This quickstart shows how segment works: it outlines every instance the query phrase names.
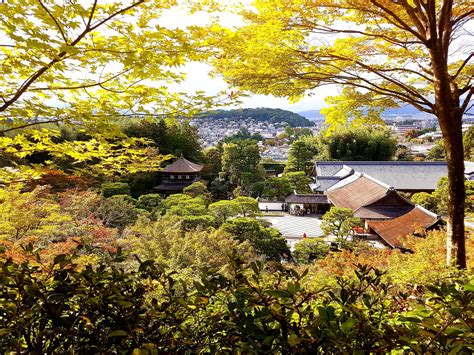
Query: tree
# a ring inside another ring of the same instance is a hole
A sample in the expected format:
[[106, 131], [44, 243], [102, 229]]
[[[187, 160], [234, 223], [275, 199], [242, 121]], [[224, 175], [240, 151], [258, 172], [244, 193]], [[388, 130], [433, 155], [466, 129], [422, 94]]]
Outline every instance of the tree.
[[205, 184], [200, 181], [197, 181], [188, 186], [183, 189], [183, 193], [190, 196], [194, 198], [199, 196], [203, 197], [207, 200], [210, 200], [210, 194]]
[[[448, 212], [448, 203], [449, 199], [448, 190], [448, 181], [447, 177], [442, 177], [438, 182], [435, 190], [430, 194], [422, 192], [414, 194], [411, 199], [412, 202], [418, 204], [423, 207], [436, 213], [442, 215], [446, 215]], [[474, 195], [474, 182], [467, 180], [464, 182], [466, 193], [465, 208], [466, 212], [472, 212], [474, 209], [474, 203], [473, 199]]]
[[110, 227], [118, 227], [121, 231], [126, 226], [136, 221], [137, 217], [137, 211], [134, 204], [133, 200], [130, 196], [126, 195], [115, 195], [108, 198], [105, 198], [100, 204], [97, 211], [97, 215], [103, 222], [105, 226]]
[[313, 147], [309, 144], [307, 140], [297, 140], [292, 143], [288, 155], [288, 160], [285, 168], [285, 172], [301, 171], [305, 171], [311, 166], [312, 160], [316, 152]]
[[200, 215], [204, 215], [208, 214], [207, 206], [208, 202], [205, 197], [202, 196], [192, 197], [186, 194], [174, 194], [169, 196], [164, 200], [162, 204], [166, 211], [166, 214], [171, 215], [181, 216]]
[[341, 127], [330, 135], [321, 137], [322, 143], [328, 147], [329, 159], [337, 160], [360, 161], [381, 161], [390, 160], [395, 154], [397, 147], [396, 139], [391, 137], [390, 130], [386, 129], [361, 127]]
[[246, 140], [250, 139], [251, 140], [262, 141], [263, 137], [258, 133], [250, 133], [250, 131], [245, 127], [243, 128], [242, 128], [236, 133], [231, 136], [226, 137], [221, 141], [224, 143], [228, 143], [233, 141], [242, 140]]
[[235, 216], [239, 214], [241, 210], [240, 206], [233, 200], [223, 200], [215, 202], [209, 205], [209, 212], [215, 216], [220, 224], [224, 223], [229, 217]]
[[255, 198], [244, 196], [238, 196], [232, 201], [234, 202], [238, 205], [243, 216], [246, 217], [247, 215], [254, 214], [259, 212], [259, 208], [257, 200]]
[[310, 193], [312, 192], [309, 186], [311, 182], [311, 178], [303, 171], [296, 171], [294, 172], [289, 172], [284, 174], [283, 177], [287, 179], [289, 182], [292, 191], [296, 191], [298, 193]]
[[[260, 94], [270, 94], [297, 99], [316, 87], [329, 84], [345, 86], [343, 94], [348, 99], [353, 99], [355, 110], [363, 106], [376, 118], [380, 117], [377, 113], [388, 107], [400, 104], [412, 105], [419, 110], [437, 116], [446, 146], [449, 182], [448, 244], [447, 263], [466, 268], [464, 221], [464, 156], [462, 140], [462, 116], [471, 108], [470, 103], [474, 93], [472, 78], [474, 66], [471, 61], [473, 57], [470, 48], [463, 47], [471, 33], [465, 30], [473, 15], [472, 2], [468, 0], [404, 1], [361, 0], [304, 2], [298, 1], [273, 0], [256, 2], [254, 11], [242, 11], [248, 25], [232, 30], [215, 29], [221, 34], [220, 45], [222, 49], [214, 62], [216, 69], [223, 74], [226, 80], [241, 89]], [[317, 41], [325, 36], [327, 40]]]
[[163, 197], [159, 194], [146, 194], [140, 196], [137, 201], [136, 207], [140, 209], [142, 209], [151, 212], [161, 207], [163, 199]]
[[323, 258], [329, 251], [329, 245], [326, 241], [316, 238], [307, 238], [295, 244], [294, 251], [292, 254], [296, 261], [304, 264]]
[[433, 196], [433, 195], [426, 192], [418, 192], [420, 193], [416, 193], [410, 198], [411, 202], [429, 210], [433, 212], [437, 210], [437, 205], [436, 200]]
[[258, 220], [249, 218], [243, 218], [239, 217], [225, 222], [221, 228], [228, 233], [241, 242], [249, 241], [257, 253], [264, 256], [270, 260], [280, 261], [282, 257], [286, 255], [287, 257], [290, 255], [290, 251], [286, 241], [276, 229], [264, 227]]
[[463, 137], [464, 151], [464, 156], [465, 160], [469, 161], [473, 161], [474, 159], [474, 126], [470, 126], [466, 132], [465, 132]]
[[293, 189], [289, 179], [283, 176], [281, 177], [274, 177], [266, 179], [265, 186], [262, 196], [271, 199], [275, 198], [280, 201], [284, 200], [286, 197], [292, 193], [294, 189]]
[[354, 236], [354, 227], [361, 225], [361, 219], [353, 217], [353, 210], [346, 208], [342, 208], [332, 207], [328, 212], [326, 212], [322, 219], [321, 229], [323, 230], [325, 236], [332, 235], [337, 238], [335, 239], [343, 244], [347, 242], [348, 238]]
[[104, 197], [110, 197], [116, 195], [130, 195], [130, 187], [127, 183], [117, 182], [108, 182], [110, 183], [106, 183], [102, 184], [101, 188], [101, 192]]
[[443, 139], [439, 139], [438, 141], [437, 139], [435, 146], [428, 151], [427, 158], [430, 160], [438, 161], [442, 161], [446, 160], [446, 152], [445, 148], [444, 141]]
[[256, 140], [252, 140], [242, 140], [229, 143], [223, 145], [222, 164], [222, 172], [235, 187], [241, 186], [247, 193], [252, 194], [252, 185], [263, 180], [264, 173], [263, 168], [259, 165], [260, 161], [260, 155]]
[[[68, 159], [76, 163], [75, 170], [86, 173], [96, 169], [103, 174], [124, 173], [123, 166], [129, 166], [126, 172], [147, 171], [160, 165], [164, 158], [157, 150], [147, 146], [144, 139], [127, 139], [121, 134], [118, 123], [121, 118], [135, 115], [147, 117], [189, 112], [207, 107], [214, 100], [201, 94], [177, 94], [163, 86], [149, 85], [147, 81], [180, 82], [183, 77], [175, 68], [191, 60], [200, 60], [206, 56], [198, 47], [193, 31], [182, 29], [172, 29], [156, 24], [165, 12], [176, 5], [174, 1], [151, 2], [142, 0], [130, 1], [75, 1], [24, 1], [3, 3], [0, 12], [2, 41], [0, 48], [2, 99], [0, 103], [0, 151], [22, 160], [35, 153], [48, 154], [47, 165], [54, 166], [56, 159]], [[30, 179], [41, 173], [36, 167], [23, 164], [17, 167], [22, 171], [1, 169], [0, 178], [10, 181]], [[56, 142], [60, 136], [59, 128], [76, 127], [91, 134], [88, 140]], [[187, 3], [190, 10], [202, 9], [201, 4], [192, 2]]]

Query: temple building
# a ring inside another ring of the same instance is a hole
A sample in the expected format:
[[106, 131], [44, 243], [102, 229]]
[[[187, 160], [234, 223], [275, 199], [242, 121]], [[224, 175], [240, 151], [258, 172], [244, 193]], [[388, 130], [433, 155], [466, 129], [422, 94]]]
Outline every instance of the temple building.
[[194, 163], [182, 157], [181, 157], [173, 163], [167, 166], [161, 171], [162, 183], [158, 186], [153, 189], [159, 193], [170, 195], [169, 194], [181, 193], [184, 188], [195, 182], [200, 180], [201, 172], [203, 165]]

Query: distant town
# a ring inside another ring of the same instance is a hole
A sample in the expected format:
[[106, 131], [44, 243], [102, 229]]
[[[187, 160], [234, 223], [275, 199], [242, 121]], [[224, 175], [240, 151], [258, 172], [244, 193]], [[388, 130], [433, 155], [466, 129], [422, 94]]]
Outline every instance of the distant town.
[[[256, 119], [252, 117], [252, 110], [249, 110], [248, 117], [234, 117], [236, 114], [229, 114], [229, 118], [225, 116], [225, 111], [220, 111], [220, 117], [202, 117], [191, 120], [190, 124], [198, 129], [202, 147], [207, 148], [214, 146], [224, 138], [233, 136], [243, 129], [252, 135], [258, 135], [262, 138], [259, 143], [262, 158], [269, 158], [279, 162], [287, 160], [291, 143], [286, 139], [278, 140], [278, 144], [274, 144], [275, 138], [283, 135], [287, 126], [292, 125], [287, 122], [282, 121]], [[409, 111], [405, 113], [402, 108], [399, 115], [396, 110], [382, 117], [393, 134], [398, 137], [399, 143], [407, 147], [411, 154], [423, 156], [435, 145], [435, 141], [442, 137], [437, 119], [432, 116]], [[324, 126], [324, 117], [314, 110], [297, 113], [302, 119], [310, 120], [313, 126], [306, 125], [302, 127], [293, 125], [293, 128], [303, 128], [311, 130], [316, 135]], [[474, 118], [465, 118], [463, 126], [463, 133], [474, 123]], [[294, 115], [291, 111], [279, 110]]]

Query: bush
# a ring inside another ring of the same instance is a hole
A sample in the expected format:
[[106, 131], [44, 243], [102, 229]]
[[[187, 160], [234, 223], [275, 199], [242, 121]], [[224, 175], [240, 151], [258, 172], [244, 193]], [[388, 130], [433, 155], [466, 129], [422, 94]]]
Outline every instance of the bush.
[[129, 195], [131, 194], [129, 185], [127, 183], [119, 182], [113, 182], [109, 183], [105, 183], [101, 185], [101, 192], [104, 197], [110, 197], [116, 195]]
[[282, 257], [287, 257], [290, 255], [290, 251], [285, 239], [281, 235], [277, 229], [264, 227], [259, 221], [251, 218], [234, 218], [236, 219], [229, 220], [222, 225], [222, 229], [230, 234], [235, 238], [241, 242], [249, 241], [256, 251], [256, 252], [270, 260], [280, 261]]
[[216, 221], [215, 217], [208, 215], [203, 215], [199, 216], [186, 216], [182, 219], [181, 224], [181, 228], [186, 231], [190, 231], [198, 229], [198, 228], [205, 229], [216, 226]]
[[105, 226], [110, 227], [117, 227], [122, 229], [126, 226], [135, 222], [137, 218], [137, 211], [135, 207], [133, 198], [127, 195], [116, 195], [109, 198], [104, 199], [100, 204], [97, 211], [97, 215], [103, 222]]
[[323, 240], [318, 239], [314, 238], [307, 238], [297, 243], [294, 248], [294, 252], [292, 254], [295, 260], [300, 263], [306, 263], [323, 258], [329, 251], [329, 247], [328, 243]]
[[[269, 271], [261, 261], [245, 264], [236, 258], [226, 271], [201, 270], [195, 280], [187, 286], [180, 277], [151, 261], [140, 262], [138, 269], [126, 272], [120, 264], [125, 258], [119, 253], [110, 263], [77, 271], [74, 266], [75, 257], [57, 256], [53, 264], [43, 265], [47, 273], [27, 262], [19, 264], [0, 258], [0, 282], [0, 349], [6, 353], [236, 353], [464, 353], [474, 352], [474, 333], [470, 323], [474, 316], [474, 285], [462, 279], [447, 279], [440, 283], [421, 288], [416, 295], [407, 292], [391, 293], [390, 284], [383, 281], [383, 272], [359, 265], [352, 278], [339, 278], [330, 288], [312, 292], [301, 286], [306, 274], [280, 267]], [[180, 249], [187, 264], [195, 257], [188, 252], [203, 244], [199, 238], [189, 241], [189, 247]]]
[[160, 207], [161, 207], [163, 199], [163, 197], [159, 194], [145, 194], [147, 195], [142, 195], [138, 198], [137, 203], [137, 208], [146, 210], [147, 211], [151, 212], [155, 210]]

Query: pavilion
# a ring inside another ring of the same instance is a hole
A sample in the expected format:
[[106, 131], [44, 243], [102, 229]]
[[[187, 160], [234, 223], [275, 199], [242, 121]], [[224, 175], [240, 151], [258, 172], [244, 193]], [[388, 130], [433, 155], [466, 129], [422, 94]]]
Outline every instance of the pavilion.
[[154, 187], [155, 191], [168, 195], [182, 192], [184, 188], [199, 180], [201, 176], [201, 170], [203, 169], [203, 165], [194, 163], [182, 157], [181, 157], [173, 163], [167, 166], [161, 171], [162, 183], [158, 186]]

